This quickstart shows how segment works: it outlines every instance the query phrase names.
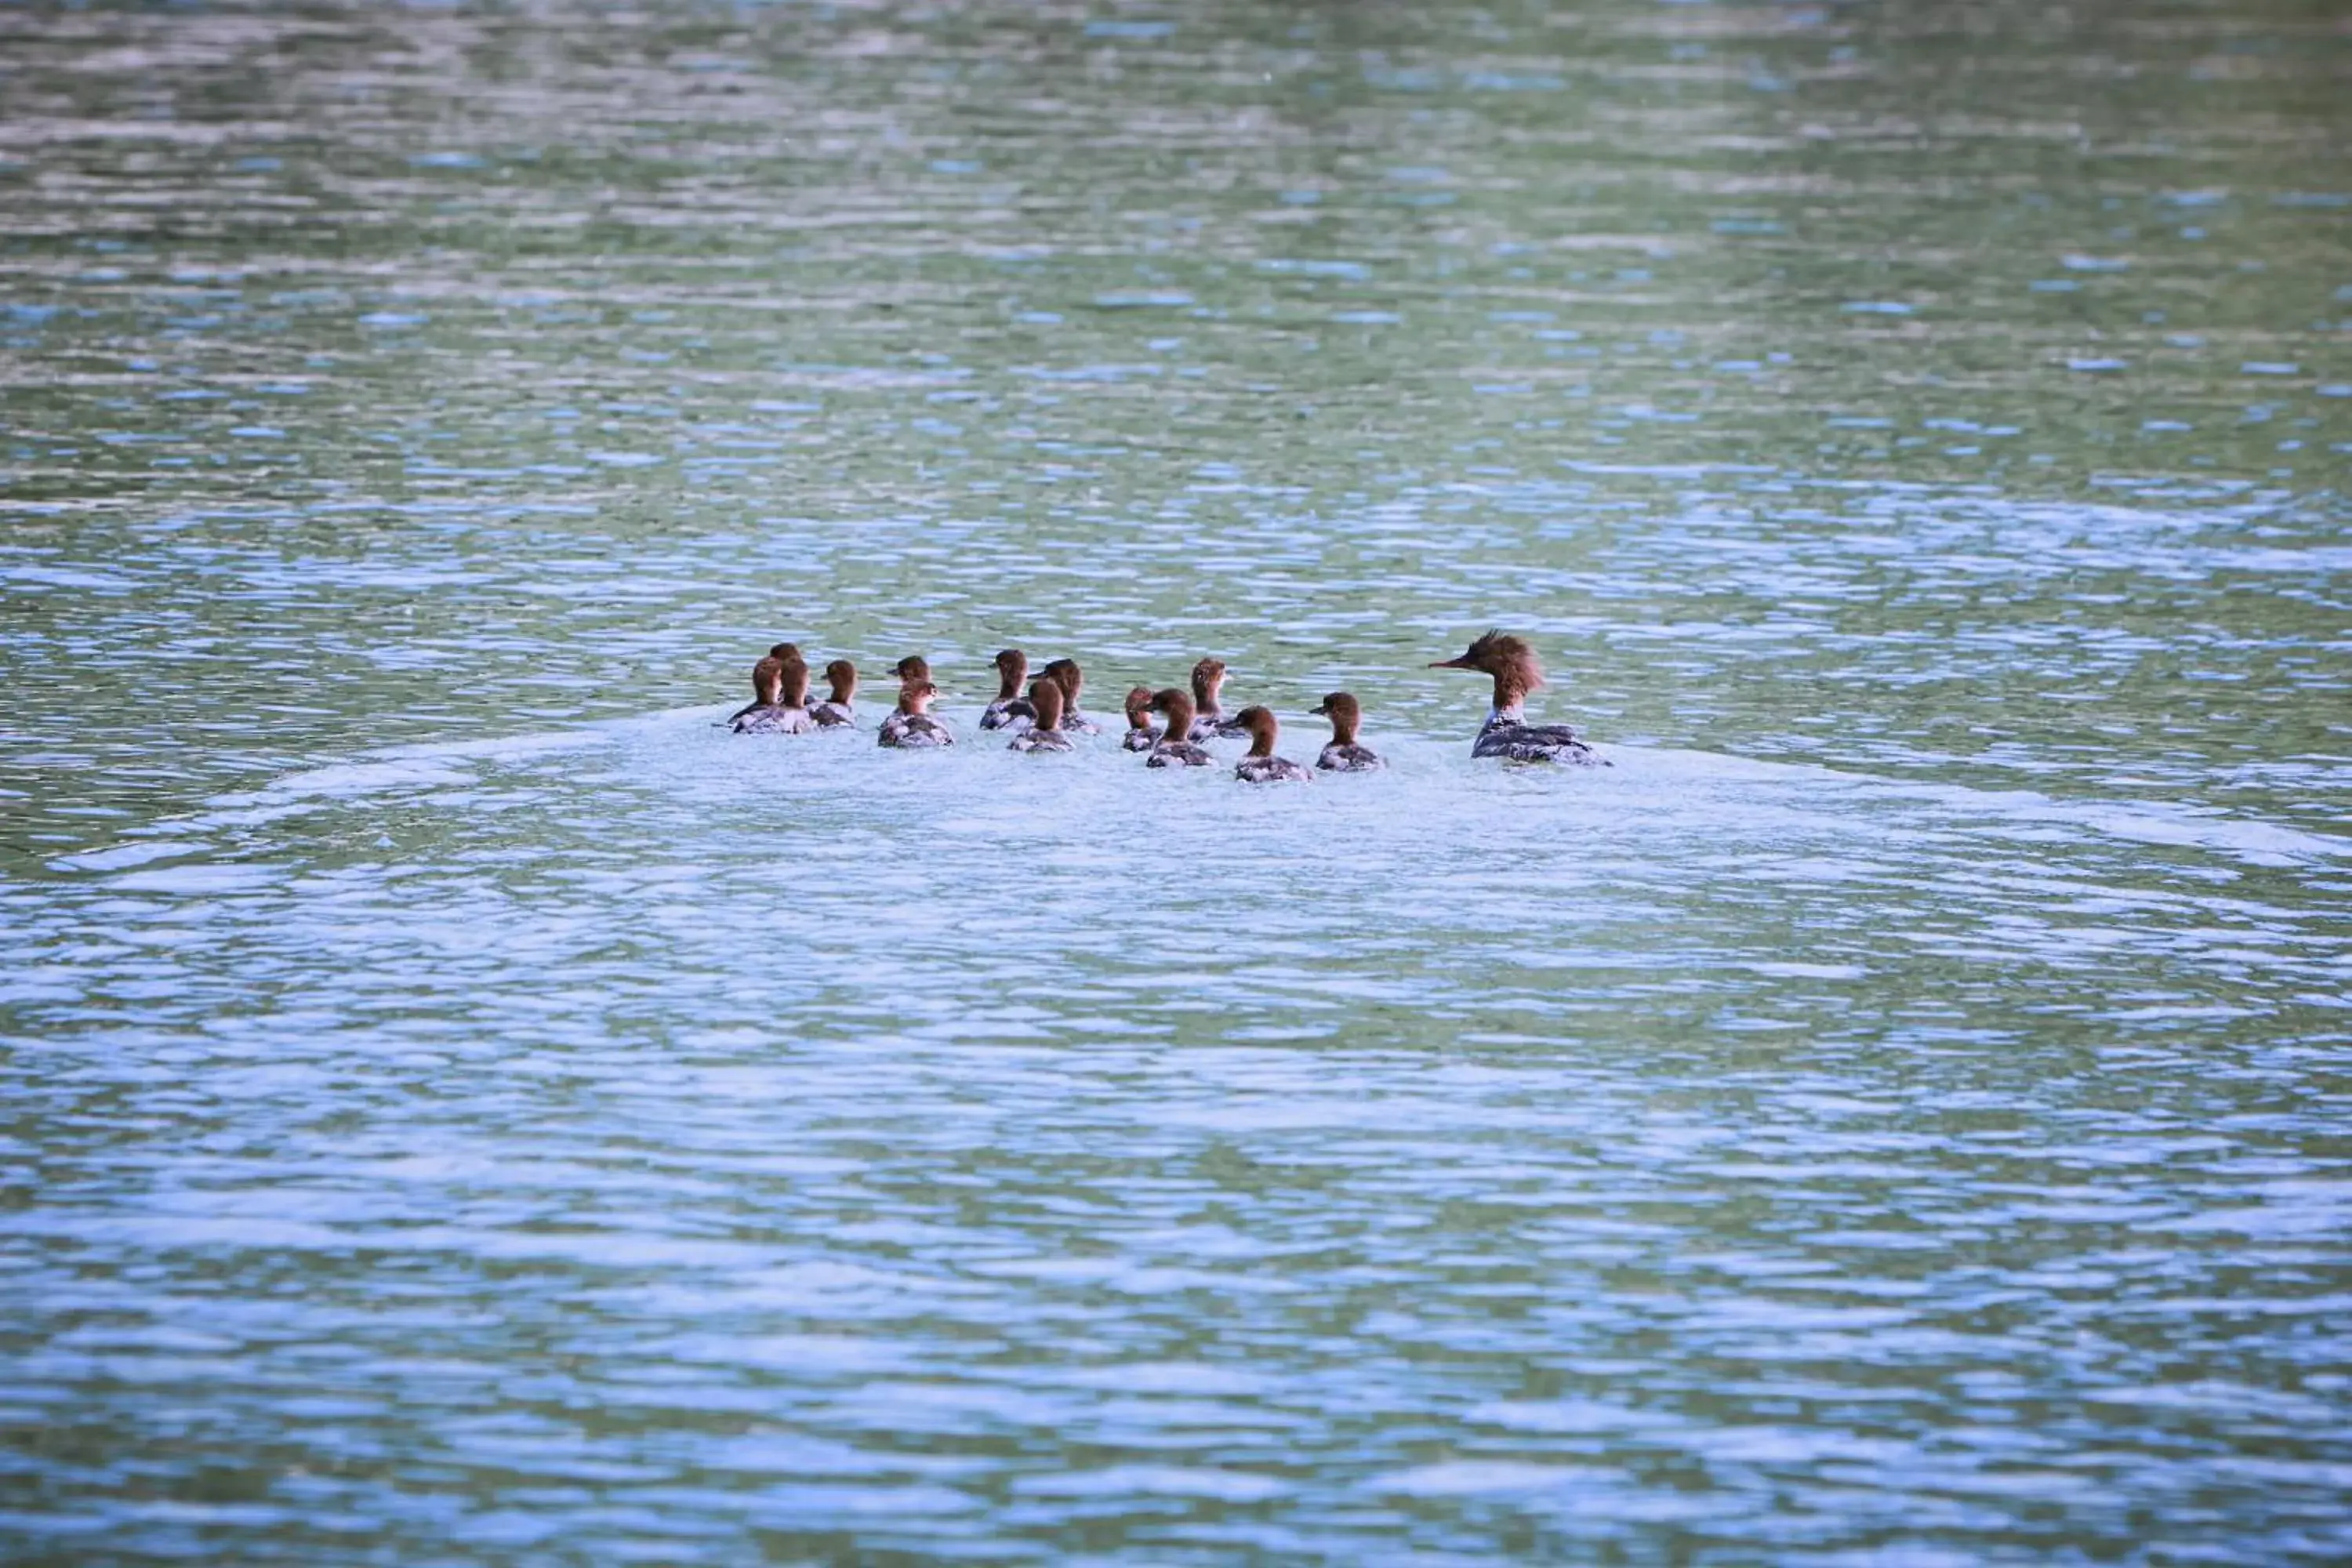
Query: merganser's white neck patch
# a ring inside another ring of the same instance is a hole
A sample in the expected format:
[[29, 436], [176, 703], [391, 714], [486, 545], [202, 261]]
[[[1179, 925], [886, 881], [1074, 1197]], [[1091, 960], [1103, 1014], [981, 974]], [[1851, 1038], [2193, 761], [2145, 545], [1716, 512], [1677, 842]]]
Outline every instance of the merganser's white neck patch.
[[1524, 723], [1524, 702], [1519, 700], [1507, 707], [1491, 706], [1486, 724], [1489, 728], [1500, 723]]

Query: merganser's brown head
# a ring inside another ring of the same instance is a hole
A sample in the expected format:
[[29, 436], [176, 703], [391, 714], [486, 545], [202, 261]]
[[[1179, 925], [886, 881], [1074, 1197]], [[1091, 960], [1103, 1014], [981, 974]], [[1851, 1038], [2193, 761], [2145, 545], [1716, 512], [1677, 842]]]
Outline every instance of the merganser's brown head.
[[824, 675], [831, 687], [830, 701], [840, 704], [848, 704], [853, 700], [858, 679], [854, 662], [846, 659], [836, 659], [828, 663], [824, 670]]
[[1340, 691], [1328, 694], [1311, 712], [1328, 717], [1331, 721], [1336, 743], [1346, 744], [1354, 742], [1360, 721], [1360, 709], [1358, 700], [1350, 693]]
[[1012, 700], [1019, 695], [1026, 677], [1027, 662], [1025, 652], [1016, 648], [1006, 648], [996, 654], [993, 663], [1000, 675], [1000, 689], [997, 700], [1001, 702]]
[[1075, 660], [1066, 658], [1054, 660], [1044, 668], [1043, 675], [1059, 685], [1062, 690], [1066, 710], [1076, 710], [1083, 683], [1083, 671]]
[[1272, 710], [1262, 706], [1254, 706], [1240, 711], [1235, 721], [1250, 733], [1252, 743], [1249, 755], [1255, 757], [1272, 756], [1278, 731], [1278, 720]]
[[803, 708], [806, 707], [809, 684], [809, 672], [805, 660], [795, 651], [779, 659], [779, 689], [776, 700], [788, 708]]
[[931, 673], [927, 659], [919, 656], [908, 656], [898, 660], [893, 668], [893, 674], [903, 682], [929, 680]]
[[1199, 710], [1214, 711], [1218, 709], [1220, 689], [1228, 668], [1223, 661], [1211, 658], [1203, 658], [1192, 667], [1190, 679], [1196, 707]]
[[1029, 700], [1035, 712], [1034, 726], [1041, 731], [1057, 730], [1065, 711], [1066, 697], [1062, 685], [1055, 679], [1041, 676], [1029, 688]]
[[928, 679], [908, 679], [901, 687], [898, 706], [898, 711], [911, 715], [923, 715], [939, 690]]
[[1180, 742], [1188, 739], [1196, 717], [1196, 705], [1192, 695], [1179, 688], [1162, 689], [1152, 696], [1150, 706], [1165, 714], [1168, 720], [1167, 737], [1170, 743]]
[[1475, 640], [1464, 654], [1453, 659], [1433, 662], [1428, 668], [1471, 669], [1487, 673], [1494, 681], [1494, 705], [1499, 711], [1516, 710], [1528, 695], [1546, 682], [1535, 651], [1523, 639], [1494, 630]]
[[1124, 710], [1130, 730], [1143, 730], [1150, 728], [1149, 718], [1153, 703], [1153, 694], [1150, 688], [1138, 686], [1131, 689], [1125, 698]]
[[781, 680], [782, 665], [785, 660], [801, 658], [800, 651], [794, 644], [782, 642], [772, 646], [768, 654], [756, 663], [752, 674], [755, 700], [763, 704], [773, 705], [776, 700], [775, 684]]

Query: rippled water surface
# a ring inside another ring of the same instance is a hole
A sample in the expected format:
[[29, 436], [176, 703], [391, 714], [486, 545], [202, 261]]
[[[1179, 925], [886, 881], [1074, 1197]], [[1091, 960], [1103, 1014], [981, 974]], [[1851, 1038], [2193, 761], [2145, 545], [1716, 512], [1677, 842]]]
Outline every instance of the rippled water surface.
[[[577, 7], [0, 6], [0, 1557], [24, 1562], [1465, 1561], [2340, 1562], [2352, 1555], [2352, 33], [2323, 5], [910, 5]], [[1142, 771], [1107, 737], [1069, 758], [1017, 758], [971, 732], [1005, 644], [1084, 659], [1094, 709], [1213, 651], [1310, 754], [1323, 691], [1354, 689], [1391, 770], [1284, 791]], [[712, 725], [782, 637], [867, 668], [927, 653], [966, 744], [908, 756], [858, 736], [747, 742]], [[1615, 765], [1566, 773], [1472, 763], [1483, 683], [1424, 667], [1492, 624], [1532, 637], [1555, 678], [1537, 708], [1585, 725]]]

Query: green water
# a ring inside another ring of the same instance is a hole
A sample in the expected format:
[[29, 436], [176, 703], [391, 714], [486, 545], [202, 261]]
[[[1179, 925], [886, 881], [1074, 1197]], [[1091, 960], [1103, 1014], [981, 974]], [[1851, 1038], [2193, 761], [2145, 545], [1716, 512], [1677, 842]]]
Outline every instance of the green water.
[[[2347, 672], [2352, 672], [2352, 37], [2323, 5], [1738, 5], [1584, 6], [0, 7], [0, 1557], [25, 1562], [1463, 1561], [2324, 1562], [2352, 1553]], [[1005, 645], [1084, 659], [1096, 713], [1213, 652], [1308, 757], [1325, 690], [1356, 690], [1389, 770], [1283, 792], [1145, 772], [1108, 736], [1066, 759], [1013, 757], [972, 728]], [[937, 756], [724, 733], [753, 658], [781, 637], [867, 670], [926, 653], [965, 743]], [[1499, 624], [1543, 649], [1539, 716], [1581, 724], [1614, 765], [1565, 773], [1473, 763], [1483, 683], [1424, 667]]]

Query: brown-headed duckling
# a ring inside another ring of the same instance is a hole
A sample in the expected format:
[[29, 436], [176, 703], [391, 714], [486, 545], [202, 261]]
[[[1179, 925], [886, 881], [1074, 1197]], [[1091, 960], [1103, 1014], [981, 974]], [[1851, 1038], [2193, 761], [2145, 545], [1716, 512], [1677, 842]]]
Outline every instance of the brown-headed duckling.
[[1028, 698], [1034, 715], [1034, 722], [1013, 736], [1008, 748], [1022, 752], [1068, 752], [1076, 749], [1062, 726], [1065, 716], [1065, 693], [1061, 683], [1046, 674], [1031, 684]]
[[927, 711], [938, 688], [927, 679], [909, 679], [902, 684], [897, 708], [881, 724], [877, 742], [880, 746], [911, 749], [952, 746], [954, 737], [944, 721]]
[[769, 705], [760, 694], [765, 688], [763, 682], [772, 677], [780, 678], [782, 661], [786, 658], [802, 657], [796, 645], [787, 642], [775, 644], [754, 666], [752, 676], [755, 695], [754, 700], [729, 715], [725, 722], [730, 725], [757, 709]]
[[1083, 671], [1075, 659], [1064, 658], [1048, 662], [1042, 674], [1060, 686], [1064, 700], [1058, 726], [1045, 726], [1041, 716], [1039, 722], [1042, 727], [1057, 727], [1064, 731], [1089, 734], [1099, 733], [1099, 728], [1079, 710], [1079, 697], [1083, 683]]
[[1129, 727], [1122, 740], [1123, 750], [1139, 752], [1150, 751], [1161, 740], [1160, 731], [1152, 726], [1150, 720], [1154, 693], [1148, 687], [1135, 686], [1126, 696], [1124, 707]]
[[1342, 691], [1328, 693], [1311, 712], [1329, 718], [1333, 731], [1332, 740], [1323, 747], [1316, 764], [1319, 770], [1342, 772], [1376, 770], [1384, 765], [1382, 758], [1368, 747], [1359, 743], [1357, 737], [1360, 723], [1360, 706], [1353, 694]]
[[1027, 657], [1022, 649], [1007, 648], [999, 652], [992, 660], [999, 675], [1000, 689], [981, 716], [980, 726], [982, 730], [1017, 728], [1034, 720], [1023, 693], [1027, 673]]
[[797, 648], [783, 643], [755, 666], [753, 676], [757, 701], [737, 717], [732, 727], [737, 733], [796, 734], [808, 732], [816, 727], [807, 710], [808, 669]]
[[1268, 708], [1254, 705], [1236, 715], [1234, 721], [1251, 737], [1251, 750], [1236, 767], [1235, 776], [1239, 781], [1254, 783], [1289, 782], [1313, 782], [1313, 773], [1295, 762], [1275, 755], [1273, 749], [1278, 734], [1278, 719]]
[[1167, 716], [1167, 727], [1159, 743], [1152, 748], [1145, 760], [1147, 767], [1160, 768], [1211, 765], [1213, 760], [1202, 747], [1188, 737], [1194, 733], [1195, 706], [1192, 695], [1179, 689], [1168, 688], [1154, 694], [1150, 706]]
[[835, 659], [826, 665], [824, 674], [830, 687], [830, 696], [811, 709], [811, 716], [819, 727], [854, 727], [854, 700], [859, 678], [854, 663], [847, 659]]

